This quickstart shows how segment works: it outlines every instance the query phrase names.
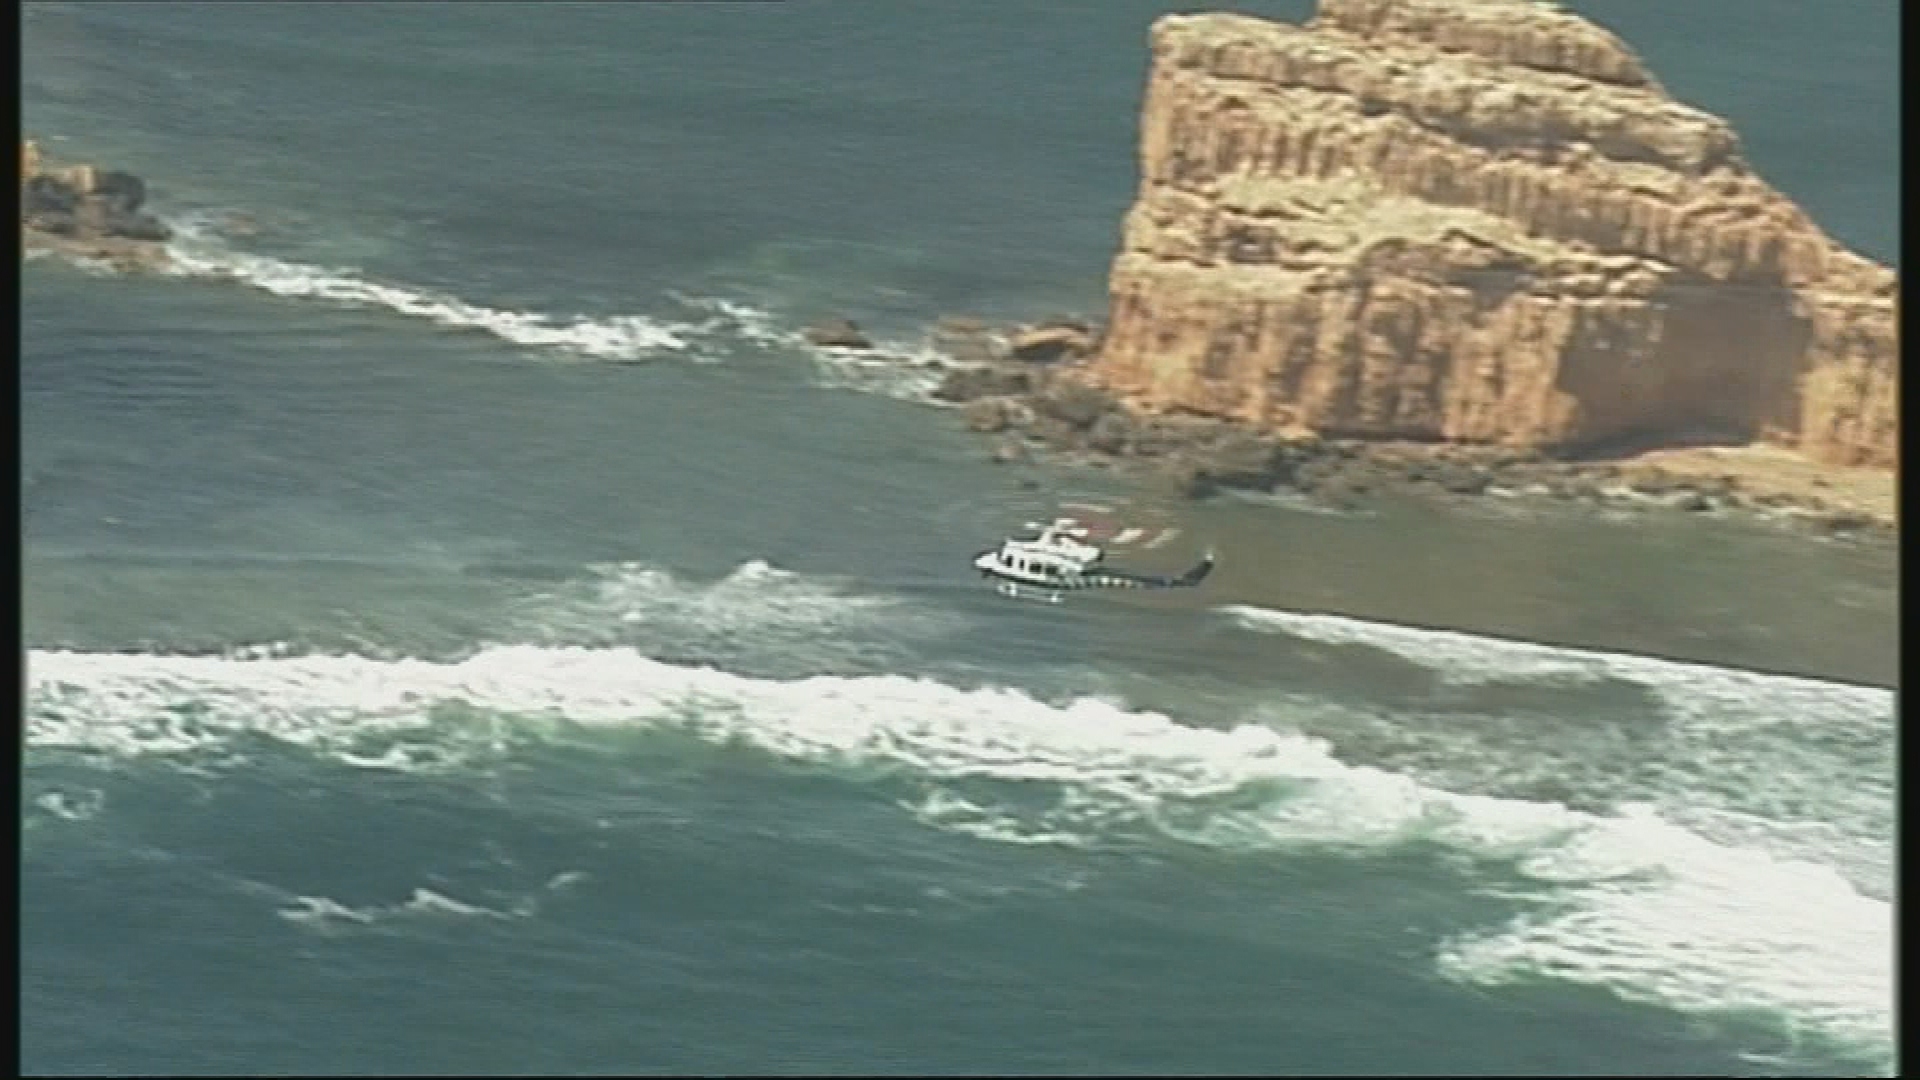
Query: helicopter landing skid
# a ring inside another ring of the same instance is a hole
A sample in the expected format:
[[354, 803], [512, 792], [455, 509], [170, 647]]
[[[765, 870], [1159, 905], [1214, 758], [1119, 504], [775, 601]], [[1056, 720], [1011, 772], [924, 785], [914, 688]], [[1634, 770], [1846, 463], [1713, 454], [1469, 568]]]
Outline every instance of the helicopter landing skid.
[[1054, 604], [1062, 603], [1062, 595], [1059, 591], [1033, 589], [1024, 592], [1017, 583], [1003, 582], [997, 586], [997, 591], [1004, 596], [1016, 599], [1027, 599]]

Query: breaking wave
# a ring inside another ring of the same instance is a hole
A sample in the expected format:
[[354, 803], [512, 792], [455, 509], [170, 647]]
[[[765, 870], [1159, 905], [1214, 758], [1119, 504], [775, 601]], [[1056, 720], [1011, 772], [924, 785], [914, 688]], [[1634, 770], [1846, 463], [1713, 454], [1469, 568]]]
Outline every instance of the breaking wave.
[[825, 386], [879, 394], [919, 404], [944, 405], [931, 395], [942, 380], [948, 357], [927, 337], [917, 340], [878, 340], [873, 349], [861, 350], [814, 346], [794, 326], [794, 320], [784, 318], [770, 310], [736, 300], [675, 295], [677, 301], [725, 322], [739, 337], [764, 347], [799, 351], [811, 357]]
[[[219, 756], [265, 737], [303, 746], [363, 769], [462, 768], [485, 764], [554, 725], [662, 729], [781, 757], [887, 775], [922, 792], [902, 807], [930, 825], [993, 841], [1085, 847], [1167, 842], [1240, 852], [1441, 850], [1516, 884], [1523, 913], [1497, 930], [1434, 944], [1445, 977], [1484, 984], [1544, 977], [1596, 984], [1629, 998], [1691, 1011], [1768, 1010], [1796, 1032], [1891, 1054], [1892, 906], [1862, 893], [1831, 867], [1708, 839], [1644, 805], [1595, 814], [1552, 803], [1454, 793], [1386, 769], [1343, 763], [1324, 741], [1254, 723], [1213, 731], [1093, 698], [1051, 702], [1005, 687], [970, 690], [898, 675], [770, 679], [662, 662], [630, 648], [494, 647], [455, 663], [345, 655], [200, 657], [36, 651], [28, 657], [28, 747], [110, 757]], [[295, 910], [295, 915], [354, 922], [353, 912]]]
[[357, 931], [376, 930], [384, 925], [428, 919], [463, 919], [508, 920], [538, 917], [546, 901], [568, 891], [590, 876], [582, 871], [564, 871], [553, 875], [536, 888], [501, 897], [491, 905], [460, 899], [432, 888], [417, 886], [398, 902], [349, 904], [327, 896], [303, 895], [254, 881], [239, 881], [242, 890], [269, 896], [276, 904], [276, 913], [286, 921], [318, 934], [333, 935]]
[[909, 604], [901, 598], [855, 588], [853, 583], [798, 574], [757, 559], [743, 563], [719, 580], [704, 583], [682, 580], [666, 569], [637, 561], [593, 567], [587, 577], [567, 581], [518, 601], [508, 613], [504, 630], [513, 640], [544, 645], [636, 646], [654, 657], [724, 665], [733, 670], [794, 674], [849, 667], [870, 669], [904, 660], [903, 644], [943, 633], [949, 625], [937, 612]]
[[569, 318], [492, 308], [429, 289], [372, 281], [349, 269], [319, 267], [231, 249], [214, 242], [191, 222], [176, 225], [177, 239], [169, 248], [172, 271], [180, 275], [233, 281], [284, 298], [317, 300], [343, 307], [381, 309], [451, 328], [481, 331], [516, 345], [559, 350], [599, 360], [635, 361], [687, 350], [700, 328], [634, 315], [593, 318], [579, 314]]
[[206, 223], [190, 219], [171, 223], [177, 235], [169, 247], [171, 272], [186, 277], [231, 281], [284, 298], [321, 301], [338, 307], [382, 310], [449, 328], [482, 332], [521, 347], [548, 350], [597, 361], [635, 363], [671, 357], [718, 363], [739, 346], [800, 351], [812, 357], [824, 385], [876, 393], [920, 403], [933, 403], [930, 393], [940, 380], [944, 356], [927, 341], [879, 342], [870, 351], [814, 347], [798, 330], [771, 311], [732, 299], [675, 295], [668, 298], [688, 310], [690, 318], [676, 319], [645, 315], [565, 316], [503, 309], [467, 301], [445, 291], [372, 279], [353, 269], [312, 265], [238, 250], [224, 244]]
[[1554, 727], [1552, 740], [1529, 739], [1524, 763], [1457, 723], [1397, 724], [1403, 736], [1446, 745], [1447, 779], [1483, 789], [1527, 780], [1522, 771], [1552, 775], [1562, 785], [1581, 772], [1591, 774], [1589, 798], [1604, 805], [1653, 804], [1665, 818], [1727, 845], [1760, 847], [1784, 857], [1832, 866], [1870, 895], [1890, 900], [1893, 880], [1895, 695], [1890, 690], [1647, 657], [1499, 639], [1342, 617], [1234, 606], [1222, 610], [1246, 628], [1322, 643], [1378, 649], [1429, 670], [1444, 683], [1460, 686], [1533, 683], [1566, 686], [1626, 685], [1652, 699], [1653, 722], [1631, 732], [1624, 747], [1605, 744], [1619, 733], [1593, 728]]

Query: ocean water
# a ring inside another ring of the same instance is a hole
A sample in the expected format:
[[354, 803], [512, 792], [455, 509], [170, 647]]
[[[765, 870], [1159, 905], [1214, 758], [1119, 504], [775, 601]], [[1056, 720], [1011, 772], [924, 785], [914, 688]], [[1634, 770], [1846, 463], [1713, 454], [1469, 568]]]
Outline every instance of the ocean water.
[[[25, 125], [60, 155], [134, 169], [181, 233], [177, 276], [137, 280], [40, 259], [23, 268], [24, 723], [21, 1065], [29, 1074], [1236, 1073], [1890, 1074], [1894, 1068], [1892, 893], [1897, 574], [1892, 550], [1817, 542], [1748, 524], [1524, 507], [1381, 505], [1343, 516], [1271, 501], [1175, 505], [1111, 477], [996, 467], [925, 394], [926, 328], [943, 312], [1010, 318], [1095, 309], [1133, 177], [1145, 29], [1167, 3], [1056, 0], [979, 9], [933, 4], [35, 5], [25, 10]], [[1898, 225], [1896, 5], [1580, 3], [1631, 39], [1675, 93], [1734, 120], [1756, 164], [1846, 242], [1891, 262]], [[1212, 544], [1222, 570], [1196, 594], [1014, 604], [979, 586], [965, 560], [1008, 530], [1079, 497], [1181, 529], [1164, 566]], [[797, 327], [838, 313], [872, 327], [897, 359], [865, 361], [801, 348]], [[1234, 6], [1297, 20], [1304, 3]]]

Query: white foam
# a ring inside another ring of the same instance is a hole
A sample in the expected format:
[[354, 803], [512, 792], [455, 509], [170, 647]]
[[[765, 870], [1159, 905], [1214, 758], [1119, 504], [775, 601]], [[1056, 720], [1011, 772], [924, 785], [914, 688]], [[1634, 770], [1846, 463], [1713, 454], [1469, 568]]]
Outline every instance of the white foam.
[[1334, 615], [1288, 612], [1235, 604], [1220, 610], [1247, 628], [1331, 644], [1355, 645], [1383, 650], [1430, 670], [1454, 685], [1500, 682], [1592, 683], [1609, 679], [1640, 685], [1657, 697], [1668, 714], [1701, 739], [1751, 736], [1785, 730], [1825, 740], [1849, 743], [1874, 763], [1887, 762], [1897, 695], [1887, 689], [1628, 654], [1494, 638], [1461, 632], [1412, 627]]
[[117, 277], [122, 271], [112, 260], [75, 251], [56, 250], [47, 248], [34, 248], [22, 250], [22, 262], [33, 262], [48, 259], [55, 260], [90, 277]]
[[105, 805], [105, 793], [97, 789], [83, 788], [76, 792], [68, 792], [57, 790], [44, 792], [33, 799], [34, 805], [56, 818], [70, 822], [83, 822], [93, 819]]
[[179, 228], [179, 238], [169, 247], [172, 273], [234, 281], [286, 298], [312, 299], [347, 307], [378, 308], [452, 328], [478, 330], [519, 345], [554, 349], [602, 360], [637, 361], [688, 349], [690, 328], [639, 315], [559, 318], [545, 314], [504, 310], [471, 303], [433, 290], [371, 281], [351, 270], [308, 265], [222, 248], [189, 224]]
[[1689, 1011], [1764, 1010], [1781, 1014], [1796, 1036], [1822, 1035], [1877, 1054], [1891, 1052], [1892, 906], [1856, 893], [1832, 872], [1812, 864], [1783, 862], [1757, 850], [1728, 849], [1643, 812], [1576, 834], [1568, 844], [1531, 855], [1522, 868], [1532, 877], [1573, 881], [1560, 910], [1519, 917], [1498, 932], [1461, 937], [1440, 951], [1441, 972], [1455, 979], [1490, 985], [1547, 977], [1607, 986], [1627, 998]]
[[945, 408], [951, 405], [932, 396], [945, 378], [944, 360], [933, 347], [920, 343], [877, 343], [875, 350], [867, 351], [810, 347], [826, 386], [878, 394], [898, 400], [931, 407]]
[[1244, 605], [1232, 605], [1220, 609], [1242, 625], [1251, 629], [1283, 633], [1324, 644], [1365, 646], [1382, 649], [1436, 671], [1454, 683], [1568, 678], [1585, 682], [1608, 674], [1611, 655], [1582, 650], [1491, 638], [1461, 632], [1434, 630], [1325, 614], [1289, 612]]
[[633, 362], [673, 355], [697, 362], [715, 362], [717, 345], [729, 338], [761, 347], [796, 349], [811, 355], [825, 385], [876, 393], [921, 404], [942, 404], [930, 396], [942, 377], [942, 354], [929, 342], [878, 341], [871, 351], [816, 347], [774, 313], [739, 300], [670, 294], [670, 298], [705, 315], [699, 321], [681, 322], [638, 315], [561, 317], [542, 313], [505, 310], [469, 302], [437, 290], [374, 281], [351, 269], [316, 266], [236, 250], [221, 242], [213, 228], [195, 219], [175, 220], [169, 271], [178, 275], [234, 281], [284, 298], [311, 299], [346, 307], [382, 309], [452, 328], [481, 331], [521, 346], [555, 350], [599, 360]]
[[[1711, 842], [1642, 807], [1611, 815], [1584, 814], [1553, 804], [1449, 793], [1392, 772], [1338, 762], [1324, 742], [1259, 726], [1207, 731], [1090, 699], [1051, 705], [1012, 689], [972, 690], [896, 676], [770, 680], [660, 663], [630, 649], [492, 648], [456, 664], [337, 656], [190, 657], [34, 651], [28, 662], [28, 743], [140, 755], [209, 747], [249, 732], [321, 749], [357, 750], [369, 731], [423, 730], [435, 706], [459, 701], [538, 726], [540, 716], [588, 724], [668, 726], [720, 743], [749, 745], [783, 757], [909, 772], [952, 792], [914, 808], [928, 823], [1019, 843], [1103, 843], [1137, 834], [1235, 850], [1378, 850], [1432, 844], [1528, 881], [1541, 909], [1500, 930], [1447, 943], [1439, 962], [1455, 978], [1495, 982], [1526, 975], [1584, 981], [1682, 1009], [1768, 1008], [1821, 1032], [1879, 1052], [1891, 1046], [1891, 907], [1861, 894], [1829, 868]], [[1021, 792], [1004, 803], [993, 790]]]
[[1712, 713], [1743, 717], [1740, 723], [1786, 711], [1811, 710], [1818, 719], [1856, 726], [1861, 720], [1878, 721], [1891, 707], [1894, 692], [1883, 688], [1830, 682], [1811, 678], [1757, 673], [1699, 663], [1482, 636], [1470, 633], [1407, 626], [1327, 614], [1290, 612], [1234, 604], [1220, 610], [1249, 628], [1276, 631], [1329, 644], [1356, 644], [1383, 649], [1435, 671], [1454, 683], [1555, 679], [1575, 681], [1620, 678], [1657, 688], [1678, 688], [1690, 704], [1675, 703], [1704, 717]]
[[[1610, 678], [1642, 687], [1657, 701], [1662, 725], [1628, 750], [1635, 758], [1603, 777], [1607, 789], [1592, 796], [1655, 799], [1668, 819], [1734, 846], [1761, 846], [1782, 855], [1822, 862], [1846, 873], [1876, 896], [1892, 895], [1894, 694], [1888, 690], [1645, 657], [1498, 639], [1335, 616], [1236, 606], [1223, 611], [1246, 627], [1322, 642], [1378, 648], [1422, 666], [1453, 685], [1493, 682], [1591, 683]], [[1512, 772], [1525, 764], [1480, 747], [1450, 756], [1459, 761], [1482, 760], [1488, 769]], [[1568, 751], [1592, 754], [1592, 747], [1575, 746]], [[1429, 738], [1448, 737], [1444, 727]]]
[[[1451, 744], [1450, 762], [1479, 762], [1488, 776], [1561, 768], [1560, 782], [1572, 782], [1570, 764], [1589, 770], [1592, 802], [1619, 807], [1621, 825], [1555, 852], [1578, 879], [1605, 865], [1619, 867], [1629, 881], [1587, 885], [1576, 908], [1562, 917], [1520, 921], [1501, 934], [1453, 943], [1442, 965], [1458, 977], [1495, 982], [1542, 974], [1613, 985], [1623, 993], [1685, 1007], [1777, 1005], [1782, 999], [1813, 1000], [1817, 984], [1833, 999], [1815, 1010], [1789, 1010], [1803, 1022], [1860, 1042], [1886, 1023], [1868, 1004], [1890, 983], [1895, 695], [1887, 690], [1630, 655], [1497, 639], [1334, 616], [1235, 606], [1223, 611], [1246, 627], [1322, 642], [1380, 649], [1425, 667], [1447, 683], [1624, 681], [1644, 688], [1657, 704], [1659, 727], [1644, 732], [1611, 763], [1596, 748], [1565, 737], [1578, 761], [1556, 761], [1551, 750], [1532, 743], [1517, 753], [1479, 742], [1453, 718], [1437, 718], [1420, 739]], [[1674, 963], [1674, 956], [1712, 958], [1712, 963]], [[1648, 888], [1661, 889], [1662, 904], [1645, 903]], [[1529, 872], [1538, 877], [1548, 865], [1536, 858]]]
[[[166, 273], [235, 282], [284, 298], [315, 300], [343, 307], [380, 309], [450, 328], [484, 332], [513, 344], [606, 361], [636, 362], [672, 356], [698, 363], [719, 362], [732, 342], [803, 351], [812, 357], [824, 385], [875, 393], [920, 404], [945, 406], [930, 395], [942, 379], [945, 354], [930, 341], [877, 341], [871, 350], [855, 350], [813, 346], [797, 328], [772, 311], [736, 299], [669, 294], [669, 298], [704, 315], [696, 321], [680, 321], [641, 315], [565, 316], [489, 307], [432, 288], [372, 280], [355, 269], [313, 265], [239, 250], [226, 243], [214, 215], [172, 217]], [[90, 273], [117, 274], [110, 262], [71, 257], [67, 261]], [[25, 258], [42, 258], [51, 253], [33, 250]]]
[[916, 404], [946, 408], [948, 404], [931, 396], [943, 379], [947, 357], [928, 336], [918, 340], [876, 340], [870, 350], [817, 346], [807, 341], [794, 322], [770, 310], [733, 299], [675, 295], [674, 300], [724, 322], [739, 337], [764, 347], [798, 351], [812, 357], [823, 386], [873, 393]]
[[945, 623], [936, 612], [909, 606], [897, 598], [854, 589], [851, 582], [799, 575], [758, 559], [744, 562], [722, 579], [708, 583], [685, 581], [661, 568], [636, 561], [595, 567], [592, 576], [528, 598], [516, 605], [509, 625], [512, 636], [545, 644], [652, 644], [688, 655], [715, 657], [750, 651], [763, 656], [773, 653], [794, 664], [826, 664], [885, 652], [900, 640], [938, 631]]
[[786, 347], [804, 343], [804, 339], [796, 332], [783, 326], [778, 317], [769, 311], [741, 301], [719, 297], [702, 297], [673, 292], [668, 296], [684, 306], [708, 313], [710, 318], [722, 321], [731, 328], [737, 336], [765, 347]]
[[1037, 828], [1017, 815], [984, 806], [945, 789], [936, 789], [920, 801], [901, 803], [918, 820], [946, 830], [1009, 844], [1054, 846], [1079, 849], [1092, 846], [1087, 834], [1057, 828]]
[[367, 926], [398, 918], [421, 917], [445, 917], [501, 919], [510, 917], [509, 913], [462, 902], [426, 888], [415, 888], [406, 900], [396, 904], [355, 906], [347, 905], [327, 897], [297, 896], [278, 912], [283, 919], [322, 933], [336, 933], [346, 925]]
[[893, 607], [887, 598], [843, 590], [826, 580], [806, 578], [758, 558], [742, 563], [721, 580], [703, 586], [681, 581], [669, 572], [644, 563], [628, 562], [601, 567], [587, 585], [586, 605], [601, 615], [616, 614], [627, 620], [680, 617], [699, 623], [702, 629], [727, 633], [770, 625], [793, 626], [814, 633], [846, 622], [854, 614]]

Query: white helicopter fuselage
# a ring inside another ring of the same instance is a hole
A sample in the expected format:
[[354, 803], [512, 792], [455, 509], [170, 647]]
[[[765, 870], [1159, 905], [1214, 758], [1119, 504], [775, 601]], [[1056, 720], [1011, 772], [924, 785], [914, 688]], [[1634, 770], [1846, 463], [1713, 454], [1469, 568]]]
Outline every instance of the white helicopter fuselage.
[[996, 580], [1003, 595], [1020, 596], [1023, 588], [1038, 590], [1051, 602], [1059, 602], [1064, 592], [1086, 589], [1159, 589], [1196, 587], [1206, 579], [1215, 564], [1211, 551], [1186, 572], [1176, 576], [1149, 575], [1106, 566], [1102, 547], [1083, 541], [1088, 532], [1070, 519], [1060, 519], [1047, 526], [1032, 525], [1039, 533], [1031, 539], [1009, 538], [998, 547], [976, 554], [972, 564], [986, 577]]
[[1057, 528], [1048, 527], [1034, 540], [1008, 539], [998, 548], [980, 553], [973, 562], [982, 573], [1006, 582], [1050, 589], [1075, 588], [1092, 568], [1099, 563], [1103, 554], [1099, 547], [1081, 542]]

